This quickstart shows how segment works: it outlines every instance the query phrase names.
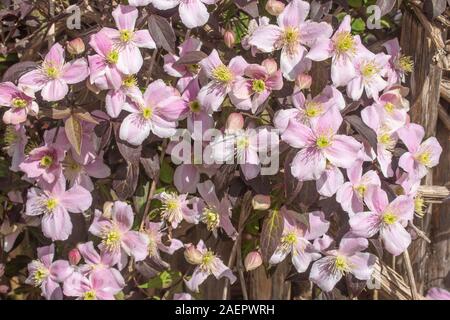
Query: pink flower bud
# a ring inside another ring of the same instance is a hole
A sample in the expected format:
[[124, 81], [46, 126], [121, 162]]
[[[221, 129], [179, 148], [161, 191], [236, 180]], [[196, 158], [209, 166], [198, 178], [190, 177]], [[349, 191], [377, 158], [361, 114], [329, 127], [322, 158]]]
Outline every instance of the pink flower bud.
[[68, 52], [73, 55], [77, 55], [82, 54], [85, 50], [85, 45], [82, 39], [81, 38], [77, 38], [67, 42], [67, 43], [66, 47]]
[[244, 260], [244, 264], [246, 271], [250, 271], [255, 269], [262, 265], [262, 259], [261, 254], [257, 251], [253, 251], [249, 253], [248, 253]]
[[271, 58], [267, 58], [269, 59], [265, 59], [262, 63], [262, 66], [265, 67], [265, 68], [269, 74], [273, 74], [274, 73], [278, 70], [278, 66], [276, 60]]
[[203, 256], [201, 252], [197, 249], [195, 245], [191, 244], [187, 244], [189, 245], [186, 245], [184, 255], [187, 262], [191, 264], [196, 265], [201, 264], [203, 260]]
[[71, 265], [76, 265], [80, 262], [81, 258], [81, 255], [78, 249], [76, 248], [74, 248], [70, 250], [68, 254], [68, 258]]
[[244, 127], [244, 117], [239, 113], [231, 113], [228, 117], [226, 122], [225, 129], [228, 134], [234, 133], [240, 130]]
[[271, 198], [269, 197], [271, 196], [258, 194], [259, 195], [255, 195], [252, 200], [252, 205], [254, 210], [266, 210], [270, 208], [271, 204]]
[[272, 15], [277, 16], [281, 14], [285, 8], [285, 4], [280, 1], [274, 0], [268, 0], [265, 7], [266, 11]]
[[299, 74], [296, 79], [296, 85], [301, 89], [299, 90], [308, 89], [311, 87], [312, 80], [312, 78], [310, 75], [306, 74]]
[[9, 289], [10, 288], [6, 285], [0, 285], [0, 294], [4, 294], [8, 293]]
[[234, 32], [231, 30], [226, 30], [224, 34], [224, 40], [225, 44], [228, 48], [232, 48], [234, 45], [236, 41], [236, 38]]

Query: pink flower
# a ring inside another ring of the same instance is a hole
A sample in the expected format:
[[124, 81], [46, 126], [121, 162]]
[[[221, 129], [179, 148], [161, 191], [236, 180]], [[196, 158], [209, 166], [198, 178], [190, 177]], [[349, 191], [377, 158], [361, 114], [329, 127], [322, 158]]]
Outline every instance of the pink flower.
[[64, 281], [64, 295], [72, 297], [77, 297], [77, 300], [81, 299], [84, 300], [115, 300], [114, 295], [120, 292], [122, 288], [117, 286], [117, 283], [113, 280], [107, 272], [100, 272], [90, 273], [87, 277], [77, 272], [74, 272], [71, 276]]
[[389, 84], [396, 84], [401, 82], [405, 82], [405, 77], [407, 73], [411, 73], [413, 71], [414, 63], [410, 56], [406, 56], [401, 54], [401, 50], [398, 39], [395, 38], [385, 42], [383, 45], [386, 49], [387, 52], [391, 57], [389, 61], [389, 68], [387, 73], [388, 79]]
[[435, 287], [428, 290], [426, 297], [429, 300], [450, 300], [450, 292], [444, 289]]
[[200, 202], [198, 205], [198, 209], [201, 214], [201, 221], [206, 224], [208, 230], [217, 235], [217, 229], [222, 228], [229, 237], [236, 240], [237, 232], [231, 222], [231, 209], [232, 207], [228, 196], [226, 195], [219, 201], [215, 191], [215, 185], [209, 180], [204, 182], [197, 185], [198, 191], [204, 201]]
[[141, 93], [139, 88], [137, 85], [137, 78], [133, 75], [129, 75], [127, 76], [123, 76], [121, 80], [121, 84], [120, 88], [116, 89], [112, 89], [108, 91], [105, 100], [105, 104], [106, 110], [109, 116], [113, 118], [117, 118], [121, 112], [123, 108], [128, 105], [133, 103], [132, 97], [139, 96]]
[[36, 92], [42, 90], [41, 93], [43, 99], [47, 101], [58, 101], [63, 99], [69, 91], [68, 84], [73, 84], [78, 83], [86, 79], [89, 75], [89, 71], [87, 61], [83, 58], [72, 61], [68, 63], [65, 63], [63, 47], [59, 43], [55, 43], [45, 57], [44, 61], [40, 67], [23, 75], [19, 80], [19, 86], [24, 87], [28, 87]]
[[183, 247], [183, 244], [180, 240], [173, 238], [168, 239], [169, 245], [165, 245], [162, 238], [166, 236], [166, 234], [163, 230], [163, 222], [151, 222], [150, 220], [146, 220], [145, 227], [145, 232], [149, 240], [148, 249], [149, 258], [155, 262], [163, 266], [168, 267], [167, 263], [163, 261], [160, 255], [160, 251], [172, 255], [176, 251]]
[[329, 250], [324, 253], [326, 256], [316, 261], [312, 266], [309, 279], [318, 286], [323, 291], [328, 292], [332, 290], [336, 284], [345, 274], [350, 273], [360, 280], [369, 280], [372, 274], [374, 265], [376, 261], [376, 257], [372, 253], [360, 252], [368, 248], [368, 239], [354, 237], [350, 234], [346, 234], [341, 240], [338, 249]]
[[240, 56], [234, 57], [230, 62], [228, 66], [225, 66], [222, 62], [217, 51], [214, 49], [209, 56], [201, 61], [200, 64], [207, 76], [211, 81], [201, 89], [198, 95], [198, 99], [201, 105], [211, 111], [218, 111], [227, 95], [227, 94], [231, 92], [234, 83], [238, 76], [242, 76], [246, 67], [248, 66], [247, 62]]
[[292, 256], [292, 262], [298, 273], [301, 273], [306, 271], [312, 261], [320, 258], [320, 254], [313, 246], [310, 242], [311, 241], [322, 236], [328, 231], [330, 224], [329, 222], [325, 220], [323, 212], [319, 211], [307, 213], [308, 225], [300, 222], [298, 218], [299, 214], [284, 207], [281, 209], [284, 221], [284, 226], [280, 244], [276, 249], [269, 261], [270, 264], [277, 264], [283, 261], [290, 252]]
[[134, 214], [130, 205], [120, 201], [115, 201], [111, 210], [112, 211], [111, 218], [105, 217], [98, 209], [95, 213], [94, 220], [88, 231], [102, 239], [100, 249], [108, 252], [112, 257], [115, 265], [117, 263], [120, 270], [126, 265], [127, 260], [127, 256], [132, 256], [137, 261], [143, 261], [147, 256], [148, 238], [144, 233], [132, 230], [134, 218]]
[[399, 196], [389, 203], [387, 195], [385, 191], [378, 187], [370, 187], [364, 200], [370, 212], [361, 212], [356, 214], [350, 218], [349, 222], [352, 232], [359, 236], [370, 238], [379, 232], [382, 240], [387, 251], [396, 256], [404, 252], [408, 247], [411, 242], [411, 235], [404, 229], [408, 221], [412, 221], [414, 213], [414, 203], [411, 197], [405, 196]]
[[347, 84], [347, 95], [355, 101], [361, 98], [364, 90], [368, 98], [378, 99], [379, 94], [378, 93], [387, 87], [388, 83], [383, 78], [386, 74], [387, 66], [390, 56], [383, 53], [376, 54], [376, 55], [366, 49], [354, 58], [353, 62], [355, 69], [355, 75]]
[[344, 177], [340, 169], [331, 163], [327, 163], [325, 170], [316, 181], [316, 188], [318, 193], [322, 196], [327, 197], [331, 197], [341, 188], [344, 183]]
[[233, 83], [233, 89], [230, 95], [231, 102], [239, 109], [244, 110], [251, 110], [254, 114], [260, 105], [262, 105], [269, 97], [273, 90], [281, 90], [283, 83], [281, 71], [277, 70], [277, 63], [272, 59], [267, 59], [262, 62], [262, 65], [252, 64], [247, 67], [244, 72], [246, 78], [240, 77]]
[[185, 104], [177, 90], [167, 85], [161, 80], [157, 80], [149, 85], [144, 94], [137, 94], [132, 98], [133, 102], [124, 106], [127, 111], [132, 112], [123, 121], [120, 128], [120, 138], [134, 145], [140, 145], [149, 135], [152, 132], [159, 137], [163, 138], [172, 136], [175, 132], [176, 124], [185, 110]]
[[143, 58], [139, 48], [155, 49], [156, 45], [151, 36], [148, 30], [135, 30], [135, 24], [138, 17], [138, 11], [134, 6], [119, 5], [112, 13], [114, 19], [118, 30], [104, 27], [100, 32], [103, 32], [112, 40], [114, 49], [118, 51], [118, 57], [115, 66], [124, 74], [128, 75], [137, 73], [141, 69], [143, 62]]
[[33, 149], [19, 166], [20, 170], [22, 170], [26, 174], [28, 178], [38, 179], [38, 181], [42, 180], [48, 183], [52, 183], [56, 181], [61, 174], [62, 170], [61, 162], [64, 157], [64, 151], [56, 146], [44, 146]]
[[187, 199], [188, 194], [181, 194], [162, 192], [154, 197], [162, 202], [161, 211], [161, 217], [165, 219], [174, 229], [184, 220], [190, 223], [197, 224], [199, 220], [199, 216], [195, 209], [190, 208], [196, 201], [196, 199]]
[[338, 191], [336, 195], [336, 201], [340, 203], [343, 209], [351, 216], [356, 213], [362, 212], [364, 208], [364, 197], [368, 196], [368, 191], [371, 186], [376, 186], [380, 187], [381, 183], [376, 171], [370, 170], [363, 174], [363, 161], [360, 160], [355, 162], [355, 163], [351, 168], [347, 169], [347, 174], [349, 181], [344, 183]]
[[25, 213], [30, 216], [43, 215], [41, 223], [43, 234], [54, 241], [57, 240], [66, 240], [72, 232], [72, 223], [68, 212], [80, 213], [88, 209], [92, 203], [92, 195], [86, 190], [79, 186], [75, 186], [66, 191], [66, 180], [61, 176], [52, 186], [46, 185], [44, 189], [33, 188], [29, 189], [27, 196], [26, 211]]
[[306, 46], [310, 47], [319, 42], [330, 37], [332, 33], [332, 27], [326, 22], [317, 23], [309, 20], [305, 21], [310, 9], [309, 3], [299, 0], [292, 0], [286, 7], [282, 13], [278, 17], [278, 26], [272, 25], [263, 25], [254, 31], [249, 41], [250, 45], [254, 46], [263, 52], [269, 53], [281, 48], [281, 69], [285, 78], [289, 80], [294, 80], [297, 75], [305, 70], [305, 58], [307, 51]]
[[321, 38], [320, 41], [317, 41], [306, 56], [308, 58], [315, 61], [321, 61], [332, 57], [331, 68], [331, 78], [334, 85], [338, 87], [340, 86], [344, 86], [355, 77], [356, 73], [355, 67], [353, 61], [359, 52], [367, 50], [361, 43], [360, 37], [357, 35], [353, 36], [351, 33], [351, 16], [346, 15], [331, 39], [325, 38]]
[[420, 125], [411, 123], [402, 128], [397, 131], [399, 137], [407, 147], [408, 151], [401, 156], [399, 160], [399, 166], [404, 170], [417, 178], [422, 178], [427, 174], [428, 168], [432, 168], [438, 164], [440, 156], [442, 152], [442, 148], [435, 137], [431, 137], [421, 143], [424, 136], [424, 129]]
[[34, 95], [29, 93], [25, 92], [16, 86], [11, 82], [4, 82], [0, 84], [0, 105], [11, 108], [5, 112], [3, 116], [3, 122], [6, 124], [19, 125], [27, 120], [27, 115], [30, 114], [36, 117], [39, 111], [38, 104], [34, 100]]
[[[185, 284], [192, 292], [199, 292], [199, 286], [212, 274], [217, 279], [224, 277], [228, 278], [231, 284], [235, 283], [236, 278], [228, 267], [224, 265], [221, 259], [216, 256], [213, 251], [208, 250], [203, 241], [201, 239], [196, 246], [189, 244], [186, 247], [186, 251], [185, 255], [189, 263], [196, 265], [196, 267], [191, 277], [187, 282], [185, 279]], [[195, 256], [194, 260], [190, 255]]]
[[311, 128], [298, 122], [290, 121], [288, 127], [281, 136], [282, 139], [295, 148], [301, 148], [293, 160], [291, 166], [291, 171], [294, 177], [302, 181], [313, 180], [317, 180], [326, 169], [327, 161], [338, 167], [347, 168], [351, 167], [356, 159], [358, 159], [358, 154], [363, 146], [353, 138], [349, 136], [336, 134], [342, 122], [342, 117], [336, 108], [330, 108], [326, 113], [311, 122]]
[[251, 49], [252, 56], [255, 57], [256, 55], [259, 51], [255, 46], [251, 46], [249, 42], [254, 33], [256, 29], [257, 30], [259, 26], [268, 25], [269, 25], [270, 21], [271, 20], [267, 17], [260, 17], [257, 22], [257, 20], [256, 19], [252, 19], [249, 23], [247, 31], [247, 35], [244, 36], [241, 40], [241, 44], [244, 49], [247, 50]]
[[104, 31], [101, 31], [92, 35], [89, 44], [95, 50], [97, 54], [88, 57], [90, 72], [90, 82], [101, 89], [119, 89], [122, 85], [122, 75], [117, 66], [119, 58], [119, 49], [114, 47], [114, 44]]
[[94, 273], [103, 273], [104, 276], [109, 274], [109, 276], [112, 280], [116, 282], [116, 287], [123, 288], [125, 285], [125, 281], [119, 271], [113, 267], [115, 263], [114, 258], [109, 252], [104, 250], [99, 253], [95, 250], [92, 240], [88, 242], [83, 244], [78, 244], [77, 248], [81, 254], [84, 260], [85, 264], [79, 266], [79, 271], [84, 275], [88, 275]]
[[152, 0], [152, 5], [156, 8], [160, 10], [167, 10], [179, 6], [179, 13], [181, 20], [186, 27], [190, 29], [202, 26], [207, 23], [209, 18], [209, 14], [205, 5], [206, 4], [210, 5], [215, 4], [218, 0]]
[[193, 65], [176, 64], [177, 61], [187, 55], [189, 52], [198, 51], [200, 50], [202, 45], [201, 41], [195, 38], [187, 38], [178, 48], [179, 52], [179, 56], [171, 53], [164, 55], [164, 71], [171, 76], [178, 78], [180, 78], [177, 83], [177, 89], [183, 92], [187, 87], [191, 81], [197, 77], [199, 69], [199, 66], [195, 64]]
[[67, 261], [63, 260], [58, 260], [53, 262], [54, 256], [54, 243], [49, 246], [41, 247], [37, 249], [38, 259], [33, 261], [28, 264], [28, 270], [29, 276], [25, 281], [26, 283], [40, 288], [44, 297], [48, 300], [62, 300], [63, 296], [61, 288], [59, 284], [67, 279], [73, 272], [73, 270]]
[[26, 156], [25, 153], [25, 147], [28, 143], [28, 139], [24, 125], [11, 125], [6, 127], [4, 135], [5, 143], [6, 143], [5, 150], [11, 158], [11, 163], [10, 170], [14, 172], [18, 172], [20, 170], [19, 166], [24, 160]]

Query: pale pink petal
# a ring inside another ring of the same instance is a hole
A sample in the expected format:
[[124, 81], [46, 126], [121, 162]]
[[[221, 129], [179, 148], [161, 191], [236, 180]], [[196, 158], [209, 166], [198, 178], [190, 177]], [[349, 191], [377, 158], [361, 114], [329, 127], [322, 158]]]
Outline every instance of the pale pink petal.
[[156, 45], [148, 30], [137, 30], [139, 31], [134, 32], [133, 43], [137, 45], [138, 47], [142, 48], [155, 49]]
[[321, 152], [314, 148], [306, 148], [299, 151], [293, 160], [291, 166], [291, 171], [292, 175], [301, 181], [317, 180], [320, 176], [326, 169], [326, 159]]
[[74, 61], [68, 62], [70, 63], [65, 64], [62, 70], [62, 76], [61, 78], [68, 84], [73, 84], [78, 83], [84, 80], [88, 77], [89, 73], [89, 70], [88, 65], [86, 59], [82, 58]]
[[310, 9], [310, 5], [308, 2], [299, 0], [293, 0], [287, 5], [282, 13], [278, 16], [277, 20], [279, 26], [284, 28], [289, 27], [298, 27], [305, 20], [308, 15]]
[[386, 226], [382, 228], [380, 232], [380, 236], [387, 251], [393, 255], [397, 256], [404, 252], [409, 246], [411, 242], [411, 236], [400, 223], [397, 222]]
[[119, 133], [120, 139], [124, 140], [134, 145], [139, 145], [149, 136], [150, 132], [151, 126], [149, 122], [144, 120], [139, 114], [134, 113], [127, 116], [122, 122]]
[[190, 29], [202, 26], [207, 23], [209, 18], [209, 14], [205, 5], [199, 0], [193, 0], [186, 2], [182, 1], [179, 6], [179, 11], [180, 17], [183, 23], [186, 27]]
[[60, 79], [54, 79], [46, 83], [42, 89], [41, 94], [44, 100], [49, 101], [57, 101], [61, 100], [67, 95], [68, 91], [68, 86], [66, 82]]
[[138, 11], [135, 7], [131, 6], [124, 5], [120, 5], [115, 9], [113, 10], [112, 15], [115, 21], [117, 27], [121, 30], [127, 30], [134, 31], [135, 27], [135, 24], [138, 17]]
[[85, 211], [91, 206], [92, 202], [92, 198], [91, 193], [87, 191], [87, 190], [80, 186], [75, 185], [70, 189], [63, 194], [59, 199], [61, 203], [61, 205], [65, 207], [69, 212], [78, 213]]

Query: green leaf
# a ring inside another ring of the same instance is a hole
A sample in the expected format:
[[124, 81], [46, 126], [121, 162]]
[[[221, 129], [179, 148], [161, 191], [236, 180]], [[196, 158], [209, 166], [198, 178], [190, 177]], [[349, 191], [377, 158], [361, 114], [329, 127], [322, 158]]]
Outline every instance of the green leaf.
[[366, 25], [363, 19], [359, 18], [358, 18], [354, 20], [351, 25], [353, 33], [360, 33], [364, 32]]
[[146, 289], [150, 288], [159, 289], [166, 289], [170, 287], [181, 279], [182, 274], [178, 271], [176, 271], [167, 270], [160, 273], [156, 276], [152, 278], [146, 283], [139, 285], [139, 288]]
[[161, 166], [160, 173], [160, 180], [165, 183], [167, 184], [171, 184], [173, 181], [174, 170], [166, 160], [164, 160]]
[[361, 0], [348, 0], [348, 2], [349, 6], [355, 8], [359, 8], [363, 5], [363, 1]]
[[280, 243], [284, 225], [283, 215], [277, 210], [273, 210], [269, 216], [264, 221], [261, 234], [260, 243], [261, 251], [264, 262], [268, 262], [273, 254]]

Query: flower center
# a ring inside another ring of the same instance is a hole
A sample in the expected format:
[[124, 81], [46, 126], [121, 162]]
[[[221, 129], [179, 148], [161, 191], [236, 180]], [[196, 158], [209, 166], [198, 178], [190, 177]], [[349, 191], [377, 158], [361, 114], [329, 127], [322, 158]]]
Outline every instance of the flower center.
[[220, 222], [220, 217], [217, 211], [213, 209], [209, 208], [205, 208], [203, 211], [202, 218], [202, 222], [206, 224], [208, 230], [210, 231], [214, 230], [219, 226]]
[[391, 113], [393, 112], [395, 108], [394, 104], [393, 104], [389, 102], [387, 102], [384, 106], [384, 110], [385, 108], [386, 112]]
[[83, 295], [83, 300], [96, 300], [96, 294], [94, 290], [89, 290], [91, 291], [86, 291]]
[[338, 33], [334, 41], [335, 47], [336, 52], [337, 50], [337, 54], [341, 54], [348, 53], [354, 54], [356, 50], [356, 44], [354, 39], [350, 32], [344, 31]]
[[283, 46], [287, 47], [288, 52], [292, 54], [296, 52], [299, 42], [299, 32], [297, 28], [287, 27], [284, 31], [283, 35], [282, 36], [282, 42]]
[[337, 256], [334, 265], [335, 267], [339, 272], [344, 273], [348, 271], [349, 271], [349, 266], [347, 262], [345, 257], [341, 256]]
[[306, 105], [305, 111], [305, 115], [310, 118], [316, 117], [320, 115], [322, 112], [322, 106], [320, 103], [312, 102], [307, 102]]
[[45, 72], [48, 77], [54, 79], [58, 78], [59, 74], [59, 70], [55, 67], [51, 66], [49, 66], [45, 68]]
[[106, 57], [107, 62], [111, 64], [117, 64], [119, 57], [119, 52], [117, 50], [113, 50], [109, 52]]
[[33, 280], [36, 287], [37, 286], [41, 285], [44, 280], [48, 277], [49, 273], [48, 269], [46, 268], [42, 265], [36, 270], [33, 276]]
[[44, 155], [41, 159], [40, 161], [40, 165], [43, 167], [48, 168], [53, 164], [53, 160], [52, 156], [48, 155]]
[[390, 225], [394, 224], [397, 220], [397, 216], [390, 212], [386, 212], [383, 216], [383, 221], [385, 224]]
[[364, 63], [363, 64], [360, 70], [361, 70], [361, 74], [366, 78], [370, 78], [377, 74], [380, 71], [376, 64], [372, 61], [368, 61]]
[[226, 84], [233, 80], [233, 75], [231, 71], [228, 67], [224, 65], [221, 65], [217, 67], [212, 71], [212, 77], [217, 81]]
[[414, 200], [414, 205], [415, 211], [418, 215], [422, 217], [424, 214], [425, 213], [424, 210], [425, 207], [424, 200], [421, 196], [417, 196]]
[[265, 83], [264, 81], [259, 79], [254, 79], [252, 83], [252, 90], [257, 93], [261, 93], [264, 92], [265, 88]]
[[153, 109], [150, 107], [146, 107], [142, 109], [142, 114], [143, 118], [147, 120], [151, 118], [153, 113]]
[[122, 82], [122, 85], [127, 88], [135, 87], [137, 85], [137, 81], [136, 78], [132, 75], [128, 75], [130, 76], [125, 77]]
[[215, 257], [214, 252], [213, 252], [209, 250], [203, 255], [202, 259], [201, 266], [204, 270], [206, 270], [210, 269], [212, 263]]
[[244, 150], [248, 148], [250, 144], [249, 138], [246, 136], [242, 136], [244, 137], [238, 137], [236, 141], [236, 146], [238, 150]]
[[196, 100], [189, 102], [189, 107], [191, 111], [191, 112], [196, 113], [201, 111], [201, 107], [200, 103]]
[[24, 99], [18, 98], [14, 98], [12, 101], [12, 106], [15, 108], [22, 109], [20, 108], [25, 108], [27, 105], [27, 101]]
[[132, 40], [133, 36], [133, 31], [129, 30], [120, 30], [120, 41], [123, 42], [128, 42]]
[[408, 56], [402, 55], [399, 60], [398, 63], [398, 68], [402, 70], [403, 72], [408, 73], [412, 72], [414, 67], [414, 63], [412, 60], [411, 56]]
[[361, 198], [363, 198], [366, 191], [367, 191], [367, 187], [366, 186], [361, 184], [354, 188], [355, 190]]
[[296, 243], [297, 241], [297, 237], [295, 233], [293, 232], [291, 232], [282, 237], [281, 242], [285, 245], [292, 245]]
[[331, 145], [331, 141], [329, 137], [325, 136], [319, 136], [316, 141], [316, 146], [321, 149], [325, 148]]
[[119, 231], [115, 229], [111, 229], [103, 234], [102, 238], [102, 242], [105, 247], [108, 251], [112, 251], [116, 250], [120, 247], [121, 239], [121, 235]]
[[431, 156], [430, 152], [426, 151], [417, 156], [417, 161], [423, 165], [428, 166], [430, 164], [431, 160]]
[[45, 201], [45, 205], [48, 211], [50, 211], [50, 212], [54, 210], [58, 204], [58, 200], [53, 198], [51, 198]]

